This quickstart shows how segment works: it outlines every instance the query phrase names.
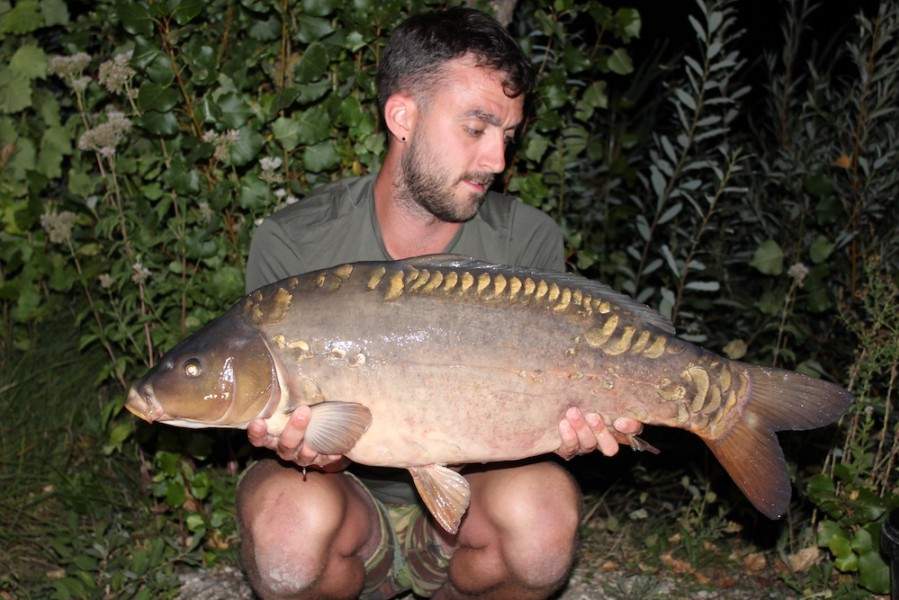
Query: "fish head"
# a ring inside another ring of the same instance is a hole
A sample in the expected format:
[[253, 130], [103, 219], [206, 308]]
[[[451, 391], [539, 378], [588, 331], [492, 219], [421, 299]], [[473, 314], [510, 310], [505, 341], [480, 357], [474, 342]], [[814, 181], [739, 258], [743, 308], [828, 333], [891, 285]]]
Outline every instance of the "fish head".
[[157, 421], [183, 427], [228, 427], [243, 428], [255, 417], [269, 417], [280, 397], [280, 388], [274, 360], [259, 330], [247, 324], [233, 312], [223, 315], [177, 345], [163, 356], [149, 372], [132, 385], [124, 406], [132, 413], [150, 423]]

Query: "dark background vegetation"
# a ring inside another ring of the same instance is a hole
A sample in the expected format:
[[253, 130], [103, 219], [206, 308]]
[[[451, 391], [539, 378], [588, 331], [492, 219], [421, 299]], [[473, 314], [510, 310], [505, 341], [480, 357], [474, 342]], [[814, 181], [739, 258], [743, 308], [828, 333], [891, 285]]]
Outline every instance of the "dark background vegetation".
[[[519, 0], [509, 26], [541, 68], [539, 97], [500, 186], [554, 216], [565, 232], [569, 267], [626, 291], [671, 318], [682, 336], [732, 358], [795, 369], [842, 383], [856, 395], [856, 404], [838, 425], [813, 432], [781, 435], [796, 487], [789, 516], [771, 523], [753, 510], [694, 436], [656, 428], [645, 436], [664, 452], [658, 457], [627, 452], [608, 462], [587, 456], [569, 464], [585, 490], [582, 560], [598, 572], [675, 579], [684, 598], [701, 589], [755, 589], [802, 597], [865, 598], [888, 591], [887, 563], [880, 551], [880, 528], [888, 509], [897, 507], [896, 377], [899, 370], [897, 102], [899, 7], [888, 2], [806, 4], [802, 2], [583, 2]], [[241, 297], [246, 250], [257, 220], [326, 180], [376, 170], [384, 145], [375, 110], [373, 76], [379, 51], [392, 27], [411, 12], [441, 6], [441, 2], [194, 0], [73, 2], [28, 0], [0, 3], [0, 496], [0, 593], [5, 597], [174, 597], [180, 570], [233, 565], [237, 540], [232, 514], [235, 476], [252, 456], [242, 433], [188, 432], [140, 423], [121, 409], [127, 385], [172, 345]]]

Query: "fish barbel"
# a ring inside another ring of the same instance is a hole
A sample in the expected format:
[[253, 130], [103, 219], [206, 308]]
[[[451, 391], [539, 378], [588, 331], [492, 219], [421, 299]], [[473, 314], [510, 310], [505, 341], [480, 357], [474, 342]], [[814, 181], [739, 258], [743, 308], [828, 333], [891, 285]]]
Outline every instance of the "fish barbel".
[[[303, 443], [322, 454], [342, 454], [362, 464], [409, 469], [426, 505], [445, 529], [455, 532], [470, 498], [466, 480], [448, 465], [515, 460], [555, 451], [561, 445], [558, 426], [569, 406], [601, 414], [610, 424], [618, 417], [689, 430], [701, 437], [749, 500], [769, 518], [778, 518], [787, 510], [792, 486], [775, 431], [815, 429], [837, 420], [853, 397], [840, 386], [797, 373], [732, 361], [676, 337], [671, 323], [653, 310], [601, 284], [575, 275], [496, 265], [453, 256], [431, 256], [392, 262], [353, 263], [284, 279], [251, 292], [234, 307], [177, 345], [130, 390], [125, 407], [143, 419], [187, 427], [245, 427], [254, 417], [266, 418], [270, 433], [279, 434], [297, 406], [310, 405], [313, 413]], [[615, 434], [621, 444], [634, 440], [622, 434]]]

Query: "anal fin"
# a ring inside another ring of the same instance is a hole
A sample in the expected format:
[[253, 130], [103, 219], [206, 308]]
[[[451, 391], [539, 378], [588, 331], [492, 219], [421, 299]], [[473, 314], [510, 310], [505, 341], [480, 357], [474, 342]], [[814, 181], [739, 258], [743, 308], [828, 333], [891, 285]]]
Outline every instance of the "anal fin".
[[352, 449], [371, 424], [372, 418], [370, 410], [362, 404], [350, 402], [327, 401], [311, 405], [311, 418], [305, 434], [304, 442], [318, 453], [335, 455], [344, 454]]
[[462, 518], [469, 505], [470, 497], [470, 488], [467, 480], [456, 471], [443, 465], [432, 464], [423, 466], [409, 468], [417, 489], [425, 504], [435, 518], [445, 530], [452, 534], [457, 533]]

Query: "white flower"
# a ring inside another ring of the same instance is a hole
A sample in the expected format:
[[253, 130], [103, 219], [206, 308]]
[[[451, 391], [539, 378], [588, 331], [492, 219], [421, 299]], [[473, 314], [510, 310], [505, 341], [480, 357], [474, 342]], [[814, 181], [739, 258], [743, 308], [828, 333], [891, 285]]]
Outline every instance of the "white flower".
[[214, 212], [206, 201], [203, 201], [198, 204], [198, 209], [200, 213], [202, 220], [206, 222], [211, 222], [215, 215]]
[[42, 226], [47, 233], [49, 238], [52, 243], [60, 244], [70, 239], [73, 225], [76, 219], [75, 213], [68, 211], [64, 211], [59, 213], [45, 213], [41, 215], [40, 220]]
[[278, 169], [282, 164], [282, 159], [277, 157], [267, 157], [260, 159], [260, 165], [264, 172], [265, 171], [272, 172]]
[[148, 280], [152, 273], [139, 261], [132, 264], [132, 274], [131, 279], [139, 285], [144, 283]]
[[795, 263], [788, 269], [787, 274], [792, 278], [793, 278], [797, 286], [802, 286], [806, 277], [810, 270], [802, 263]]
[[100, 274], [98, 278], [100, 286], [104, 289], [109, 289], [114, 285], [115, 281], [113, 277], [107, 273], [102, 273], [104, 274]]
[[131, 80], [137, 72], [128, 65], [134, 51], [129, 51], [118, 55], [112, 60], [106, 61], [100, 65], [98, 76], [98, 81], [111, 93], [118, 94], [127, 90]]

